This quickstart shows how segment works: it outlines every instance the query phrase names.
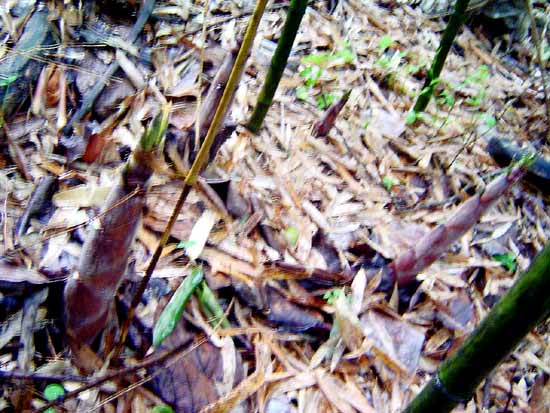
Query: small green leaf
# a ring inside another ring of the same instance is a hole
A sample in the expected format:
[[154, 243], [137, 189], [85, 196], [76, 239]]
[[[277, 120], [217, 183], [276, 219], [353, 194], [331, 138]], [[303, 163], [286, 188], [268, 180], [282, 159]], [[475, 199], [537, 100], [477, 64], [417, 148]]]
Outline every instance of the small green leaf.
[[[66, 391], [62, 385], [53, 383], [46, 386], [43, 393], [44, 398], [48, 401], [55, 401], [64, 396]], [[55, 408], [51, 407], [47, 409], [46, 408], [45, 413], [56, 413], [57, 411]]]
[[478, 78], [481, 80], [486, 80], [489, 75], [489, 68], [485, 65], [481, 65], [478, 69]]
[[154, 412], [152, 413], [175, 413], [172, 407], [169, 406], [165, 404], [159, 404], [154, 407], [152, 411]]
[[344, 63], [348, 64], [353, 62], [356, 58], [356, 56], [352, 49], [350, 44], [348, 43], [344, 43], [342, 48], [335, 54], [335, 58], [340, 59], [342, 59]]
[[480, 115], [480, 119], [484, 122], [487, 127], [492, 128], [495, 126], [496, 126], [497, 121], [496, 121], [495, 117], [488, 113], [483, 113]]
[[311, 77], [312, 71], [313, 71], [312, 66], [308, 66], [299, 72], [300, 77], [307, 79]]
[[313, 66], [310, 75], [305, 81], [306, 86], [311, 88], [311, 87], [315, 86], [322, 73], [322, 69], [321, 68], [317, 66]]
[[59, 384], [51, 384], [47, 385], [45, 389], [43, 394], [45, 399], [49, 401], [54, 401], [61, 397], [65, 395], [65, 390], [63, 386]]
[[298, 229], [292, 226], [287, 228], [286, 228], [283, 233], [284, 237], [289, 244], [294, 247], [297, 243], [299, 238], [299, 233]]
[[393, 39], [388, 35], [384, 35], [380, 40], [378, 46], [379, 50], [383, 52], [391, 46], [392, 46], [393, 42]]
[[322, 65], [330, 61], [332, 56], [331, 53], [327, 52], [321, 52], [323, 53], [313, 54], [306, 56], [301, 60], [302, 64], [307, 64]]
[[390, 59], [386, 56], [381, 56], [376, 62], [376, 64], [385, 69], [389, 67], [390, 65]]
[[179, 249], [186, 249], [197, 244], [197, 241], [193, 240], [188, 240], [186, 241], [181, 241], [177, 244], [176, 248]]
[[453, 94], [453, 93], [446, 89], [439, 94], [438, 99], [445, 105], [449, 107], [450, 107], [454, 106], [455, 102], [455, 98]]
[[414, 110], [412, 110], [408, 112], [406, 116], [406, 123], [407, 125], [411, 125], [414, 124], [417, 119], [418, 115]]
[[14, 75], [10, 75], [3, 79], [0, 79], [0, 87], [4, 87], [7, 86], [15, 81], [18, 77], [17, 75], [13, 74]]
[[300, 100], [307, 100], [308, 96], [308, 88], [305, 87], [305, 86], [301, 86], [296, 89], [296, 97]]
[[395, 184], [395, 182], [388, 176], [384, 176], [382, 180], [382, 182], [385, 188], [389, 191], [391, 190], [391, 189]]
[[322, 94], [321, 96], [317, 98], [317, 105], [320, 110], [324, 110], [328, 108], [331, 104], [335, 102], [336, 98], [334, 95], [330, 94]]
[[465, 102], [470, 105], [475, 107], [480, 106], [481, 102], [479, 95], [478, 96], [471, 98], [473, 97], [468, 97]]
[[199, 285], [203, 278], [203, 272], [202, 267], [195, 267], [180, 285], [164, 309], [153, 329], [153, 345], [157, 347], [171, 334], [182, 315], [185, 307], [189, 299], [198, 285]]
[[475, 72], [466, 77], [463, 83], [466, 85], [471, 84], [479, 84], [486, 80], [489, 75], [489, 70], [487, 66], [485, 65], [481, 65]]
[[412, 64], [408, 64], [406, 67], [406, 69], [407, 73], [411, 74], [412, 73], [416, 73], [420, 71], [421, 67], [420, 65]]
[[323, 297], [327, 302], [327, 304], [332, 305], [343, 293], [343, 289], [339, 288], [338, 288], [331, 290], [324, 293]]
[[223, 309], [219, 303], [213, 291], [209, 287], [207, 283], [203, 280], [195, 292], [201, 306], [204, 312], [208, 315], [210, 324], [214, 327], [218, 326], [221, 319], [221, 326], [225, 328], [229, 328], [230, 324], [226, 317]]
[[505, 253], [503, 254], [497, 254], [493, 255], [493, 259], [498, 262], [502, 264], [507, 270], [514, 273], [517, 267], [516, 258], [512, 253]]

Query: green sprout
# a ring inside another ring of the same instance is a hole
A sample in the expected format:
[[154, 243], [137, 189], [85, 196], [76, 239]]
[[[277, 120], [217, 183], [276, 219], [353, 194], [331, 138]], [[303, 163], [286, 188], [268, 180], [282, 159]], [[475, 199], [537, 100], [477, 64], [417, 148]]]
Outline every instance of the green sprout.
[[492, 256], [493, 260], [497, 261], [498, 262], [509, 271], [511, 272], [515, 272], [517, 268], [517, 266], [516, 257], [511, 253], [505, 253], [503, 254], [496, 254]]
[[299, 238], [299, 232], [297, 228], [292, 226], [291, 226], [287, 228], [286, 228], [283, 233], [284, 237], [288, 243], [292, 246], [296, 246]]
[[344, 293], [342, 288], [335, 288], [324, 293], [323, 297], [327, 302], [327, 304], [332, 305], [333, 305], [340, 296]]
[[153, 407], [153, 413], [174, 413], [174, 412], [173, 408], [165, 404], [159, 404]]
[[[46, 400], [50, 402], [58, 400], [65, 395], [65, 389], [61, 384], [53, 383], [46, 386], [44, 390], [43, 395]], [[45, 410], [46, 413], [55, 413], [57, 410], [51, 407]]]
[[[300, 100], [307, 100], [309, 96], [309, 91], [316, 86], [323, 72], [323, 68], [329, 64], [350, 64], [357, 58], [352, 49], [350, 44], [346, 42], [341, 45], [335, 52], [323, 52], [309, 55], [302, 58], [301, 62], [305, 67], [299, 74], [304, 80], [304, 85], [296, 88], [296, 97]], [[317, 102], [319, 108], [324, 109], [329, 106], [336, 99], [327, 94], [322, 94], [320, 99]]]
[[383, 52], [390, 47], [391, 47], [394, 41], [393, 40], [390, 35], [386, 35], [382, 37], [379, 42], [378, 47], [381, 52]]
[[317, 106], [320, 110], [324, 110], [328, 108], [330, 105], [336, 101], [336, 99], [335, 95], [329, 93], [329, 94], [322, 93], [317, 99]]

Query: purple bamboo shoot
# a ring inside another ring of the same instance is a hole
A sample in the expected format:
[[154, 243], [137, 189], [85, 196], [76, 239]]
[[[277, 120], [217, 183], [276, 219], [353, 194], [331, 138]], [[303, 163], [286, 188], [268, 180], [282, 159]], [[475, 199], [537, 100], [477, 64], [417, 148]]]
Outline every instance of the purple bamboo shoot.
[[413, 281], [418, 273], [425, 269], [441, 256], [444, 252], [479, 220], [483, 213], [489, 209], [498, 198], [518, 180], [522, 177], [525, 171], [525, 164], [521, 162], [511, 168], [509, 172], [498, 177], [494, 180], [479, 194], [474, 195], [460, 206], [446, 223], [441, 224], [421, 239], [418, 243], [403, 254], [399, 256], [389, 265], [389, 269], [399, 286], [403, 286]]
[[314, 128], [313, 133], [315, 137], [323, 137], [327, 135], [334, 125], [336, 121], [339, 114], [347, 102], [350, 94], [351, 90], [345, 93], [339, 100], [331, 105], [326, 111], [322, 118], [315, 124]]
[[169, 103], [153, 121], [140, 142], [111, 191], [106, 201], [102, 216], [91, 228], [83, 247], [77, 270], [67, 282], [64, 293], [65, 301], [66, 326], [70, 343], [74, 348], [82, 343], [90, 345], [106, 326], [113, 308], [114, 297], [125, 272], [133, 241], [139, 226], [145, 201], [145, 192], [148, 181], [152, 174], [157, 148], [166, 130], [170, 108]]

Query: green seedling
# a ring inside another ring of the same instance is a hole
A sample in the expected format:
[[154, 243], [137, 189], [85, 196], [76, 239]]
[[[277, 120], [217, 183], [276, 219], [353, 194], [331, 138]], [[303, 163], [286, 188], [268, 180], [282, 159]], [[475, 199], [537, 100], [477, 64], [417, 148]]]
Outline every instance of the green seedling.
[[415, 123], [418, 117], [418, 113], [413, 110], [411, 110], [407, 113], [406, 118], [406, 123], [407, 125], [411, 125]]
[[328, 108], [330, 105], [336, 101], [336, 99], [335, 95], [331, 94], [322, 93], [318, 98], [317, 96], [317, 106], [320, 110], [324, 110]]
[[395, 184], [396, 184], [392, 178], [388, 176], [384, 176], [382, 180], [382, 183], [386, 190], [390, 191]]
[[283, 233], [285, 239], [288, 243], [292, 247], [296, 246], [299, 238], [299, 233], [298, 229], [292, 226], [287, 228], [286, 228]]
[[497, 121], [495, 117], [488, 113], [485, 112], [479, 115], [479, 119], [484, 122], [484, 123], [488, 128], [492, 128], [496, 126]]
[[487, 66], [481, 64], [475, 72], [466, 77], [466, 78], [463, 83], [464, 85], [475, 84], [481, 84], [488, 78], [489, 74], [489, 70]]
[[444, 105], [449, 107], [453, 107], [455, 105], [456, 101], [454, 95], [454, 93], [447, 89], [445, 89], [438, 95], [437, 99]]
[[500, 263], [505, 268], [509, 271], [511, 272], [515, 272], [517, 268], [517, 266], [516, 257], [511, 253], [506, 253], [502, 254], [497, 254], [493, 255], [493, 260], [494, 260]]
[[[309, 91], [316, 86], [323, 72], [323, 68], [330, 64], [348, 64], [353, 62], [357, 58], [349, 43], [344, 43], [339, 49], [334, 52], [323, 52], [309, 55], [304, 57], [300, 62], [306, 67], [300, 71], [300, 75], [304, 80], [304, 85], [296, 88], [296, 97], [300, 100], [307, 100], [309, 96]], [[328, 107], [331, 103], [325, 104], [331, 99], [328, 95], [324, 94], [321, 96], [322, 102], [318, 100], [317, 104], [320, 109]], [[335, 101], [334, 96], [331, 101]]]
[[328, 291], [324, 293], [323, 298], [328, 302], [326, 303], [330, 305], [334, 304], [337, 299], [344, 293], [342, 288], [337, 288]]
[[152, 411], [154, 413], [175, 413], [172, 407], [169, 406], [165, 404], [159, 404], [154, 407]]
[[392, 46], [394, 41], [393, 40], [390, 35], [384, 35], [380, 40], [378, 45], [378, 49], [383, 53], [384, 52], [390, 47]]
[[[59, 384], [53, 383], [46, 386], [44, 390], [43, 395], [46, 400], [50, 402], [58, 400], [65, 395], [65, 390], [63, 386]], [[46, 413], [55, 413], [57, 410], [51, 407], [45, 410]]]

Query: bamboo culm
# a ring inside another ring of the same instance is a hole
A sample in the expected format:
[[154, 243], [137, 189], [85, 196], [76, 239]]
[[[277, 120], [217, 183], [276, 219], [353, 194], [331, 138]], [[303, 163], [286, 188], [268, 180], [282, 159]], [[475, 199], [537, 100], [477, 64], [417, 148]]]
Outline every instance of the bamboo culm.
[[308, 0], [291, 0], [284, 26], [271, 62], [266, 78], [265, 82], [259, 95], [256, 106], [247, 127], [252, 133], [257, 133], [260, 129], [277, 89], [285, 68], [299, 27], [307, 6]]
[[466, 18], [466, 13], [468, 8], [469, 0], [457, 0], [455, 5], [453, 14], [451, 16], [443, 34], [440, 45], [433, 60], [431, 68], [430, 68], [423, 88], [420, 93], [414, 106], [413, 112], [417, 114], [424, 111], [428, 104], [439, 79], [439, 77], [450, 49], [459, 30]]
[[477, 387], [494, 368], [504, 359], [535, 326], [550, 316], [550, 243], [544, 249], [533, 261], [528, 269], [494, 307], [483, 321], [457, 351], [441, 365], [434, 377], [404, 411], [404, 413], [417, 413], [421, 412], [440, 413], [450, 412], [459, 403], [466, 403], [473, 395]]

